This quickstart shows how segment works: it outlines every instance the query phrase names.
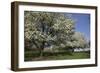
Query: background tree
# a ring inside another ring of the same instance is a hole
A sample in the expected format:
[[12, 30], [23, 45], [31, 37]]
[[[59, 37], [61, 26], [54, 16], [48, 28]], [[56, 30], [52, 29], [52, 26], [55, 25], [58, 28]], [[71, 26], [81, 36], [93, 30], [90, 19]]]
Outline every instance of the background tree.
[[[32, 43], [32, 47], [34, 44], [34, 47], [40, 50], [40, 56], [44, 55], [43, 54], [44, 47], [45, 49], [47, 46], [51, 46], [53, 45], [58, 47], [62, 47], [61, 48], [66, 46], [68, 45], [68, 41], [70, 41], [75, 31], [73, 30], [75, 29], [74, 26], [74, 20], [70, 18], [72, 17], [67, 16], [67, 14], [61, 13], [43, 12], [39, 12], [25, 11], [24, 15], [25, 17], [24, 16], [25, 20], [24, 19], [25, 23], [25, 45], [28, 44], [29, 42]], [[28, 43], [26, 43], [27, 41]]]
[[85, 34], [83, 34], [79, 32], [75, 32], [73, 36], [73, 46], [76, 48], [82, 48], [82, 49], [90, 47], [89, 46], [89, 42], [84, 35]]

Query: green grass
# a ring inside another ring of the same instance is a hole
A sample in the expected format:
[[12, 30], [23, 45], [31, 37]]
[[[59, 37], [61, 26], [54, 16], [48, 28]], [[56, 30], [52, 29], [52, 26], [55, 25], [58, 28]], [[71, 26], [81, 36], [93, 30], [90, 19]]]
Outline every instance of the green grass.
[[67, 52], [62, 52], [54, 53], [48, 52], [44, 52], [42, 57], [40, 59], [39, 52], [37, 51], [25, 51], [25, 55], [24, 58], [25, 56], [25, 61], [34, 61], [47, 60], [62, 60], [67, 59], [65, 60], [70, 59], [85, 59], [90, 58], [90, 53], [88, 52], [75, 52], [71, 53]]

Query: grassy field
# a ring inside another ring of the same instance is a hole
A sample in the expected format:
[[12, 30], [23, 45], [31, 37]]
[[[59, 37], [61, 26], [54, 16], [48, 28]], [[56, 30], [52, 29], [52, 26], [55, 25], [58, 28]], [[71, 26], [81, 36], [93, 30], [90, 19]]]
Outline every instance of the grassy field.
[[90, 58], [90, 53], [88, 52], [75, 52], [71, 53], [67, 52], [53, 53], [49, 52], [44, 52], [42, 57], [39, 56], [39, 52], [34, 51], [36, 52], [32, 51], [25, 51], [24, 60], [27, 61], [36, 61], [49, 60], [58, 60], [71, 59], [83, 59]]

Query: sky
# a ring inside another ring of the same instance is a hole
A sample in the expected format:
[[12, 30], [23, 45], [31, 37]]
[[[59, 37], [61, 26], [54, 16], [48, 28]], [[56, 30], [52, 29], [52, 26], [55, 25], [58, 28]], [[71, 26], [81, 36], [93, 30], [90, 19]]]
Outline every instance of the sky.
[[90, 40], [90, 14], [86, 14], [78, 13], [70, 13], [73, 20], [74, 18], [75, 22], [75, 30], [84, 34], [87, 39]]

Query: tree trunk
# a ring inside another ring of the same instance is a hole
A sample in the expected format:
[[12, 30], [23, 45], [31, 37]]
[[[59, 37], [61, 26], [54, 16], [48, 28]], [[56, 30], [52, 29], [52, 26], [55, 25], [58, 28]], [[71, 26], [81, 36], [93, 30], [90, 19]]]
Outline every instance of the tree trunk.
[[73, 54], [74, 50], [72, 47], [72, 52]]
[[40, 52], [40, 57], [43, 57], [43, 49], [41, 49]]
[[45, 42], [43, 40], [40, 52], [40, 57], [43, 57], [43, 54]]
[[[40, 53], [40, 57], [43, 57], [43, 53], [45, 42], [43, 40], [42, 43]], [[42, 27], [41, 26], [42, 30], [41, 32], [44, 33], [45, 27], [44, 22], [43, 24], [44, 19], [44, 17], [41, 21]]]

